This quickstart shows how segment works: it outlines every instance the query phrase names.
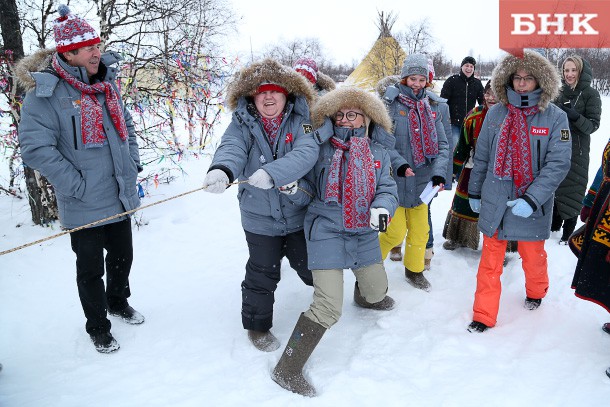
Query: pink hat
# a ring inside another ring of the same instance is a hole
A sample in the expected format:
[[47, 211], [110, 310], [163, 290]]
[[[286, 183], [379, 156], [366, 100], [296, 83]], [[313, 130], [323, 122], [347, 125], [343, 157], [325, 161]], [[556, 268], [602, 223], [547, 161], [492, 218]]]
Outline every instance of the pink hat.
[[293, 69], [301, 74], [309, 80], [314, 85], [317, 81], [317, 74], [318, 70], [316, 62], [312, 59], [308, 58], [300, 58], [293, 64]]
[[70, 9], [65, 5], [59, 5], [58, 10], [60, 17], [54, 21], [54, 35], [58, 54], [74, 50], [80, 48], [100, 43], [100, 38], [96, 31], [83, 19], [70, 13]]

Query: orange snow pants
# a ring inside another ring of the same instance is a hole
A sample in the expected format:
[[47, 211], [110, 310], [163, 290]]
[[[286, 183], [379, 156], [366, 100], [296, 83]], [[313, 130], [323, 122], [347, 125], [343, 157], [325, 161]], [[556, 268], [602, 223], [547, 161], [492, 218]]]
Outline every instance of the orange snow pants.
[[[483, 236], [483, 247], [477, 275], [477, 285], [473, 309], [474, 313], [473, 320], [491, 327], [495, 326], [498, 312], [501, 292], [501, 284], [500, 277], [502, 276], [507, 240], [497, 240], [497, 232], [493, 237]], [[526, 296], [535, 299], [544, 298], [548, 290], [549, 284], [547, 269], [547, 254], [544, 248], [544, 240], [540, 241], [518, 241], [518, 252], [522, 260], [522, 265], [525, 275]]]

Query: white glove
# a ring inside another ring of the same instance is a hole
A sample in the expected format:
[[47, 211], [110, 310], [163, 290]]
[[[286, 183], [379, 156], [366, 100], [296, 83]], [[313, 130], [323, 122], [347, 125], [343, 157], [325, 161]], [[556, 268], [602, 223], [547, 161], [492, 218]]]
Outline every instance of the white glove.
[[253, 173], [249, 178], [248, 183], [253, 186], [259, 188], [264, 189], [268, 189], [273, 188], [274, 184], [272, 179], [267, 172], [262, 169], [259, 169]]
[[298, 180], [293, 182], [280, 187], [279, 186], [279, 191], [287, 195], [295, 195], [298, 190]]
[[229, 181], [228, 177], [225, 172], [219, 169], [214, 169], [208, 172], [203, 183], [203, 188], [204, 186], [206, 192], [209, 192], [218, 194], [222, 193], [227, 189], [227, 185]]
[[383, 208], [371, 208], [370, 211], [371, 214], [370, 219], [370, 227], [375, 230], [379, 230], [379, 216], [382, 215], [386, 215], [388, 218], [388, 222], [389, 220], [389, 212], [387, 209]]

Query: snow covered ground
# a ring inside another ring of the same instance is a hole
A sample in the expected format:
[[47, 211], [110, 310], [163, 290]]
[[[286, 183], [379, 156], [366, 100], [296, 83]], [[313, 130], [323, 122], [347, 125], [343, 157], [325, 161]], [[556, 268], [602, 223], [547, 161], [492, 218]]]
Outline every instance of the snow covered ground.
[[[398, 302], [395, 309], [386, 313], [355, 308], [352, 298], [354, 276], [346, 271], [344, 313], [340, 321], [325, 334], [305, 369], [320, 396], [310, 400], [281, 389], [269, 377], [298, 318], [311, 302], [312, 289], [303, 285], [285, 261], [276, 300], [273, 331], [283, 346], [273, 353], [258, 352], [249, 342], [240, 320], [241, 284], [248, 255], [237, 206], [235, 186], [221, 196], [199, 192], [141, 211], [145, 225], [134, 229], [135, 259], [132, 271], [132, 305], [146, 316], [145, 324], [133, 327], [113, 318], [112, 331], [122, 348], [113, 355], [97, 354], [87, 335], [75, 283], [74, 258], [67, 235], [0, 257], [0, 362], [5, 366], [0, 375], [0, 407], [88, 406], [238, 406], [248, 403], [265, 406], [305, 405], [326, 406], [466, 406], [482, 404], [496, 406], [608, 406], [610, 379], [603, 373], [610, 364], [610, 336], [599, 329], [610, 317], [601, 307], [575, 298], [570, 285], [576, 261], [567, 246], [559, 246], [557, 232], [547, 242], [551, 286], [539, 310], [524, 310], [524, 277], [517, 254], [513, 254], [502, 276], [503, 292], [497, 326], [482, 334], [468, 334], [480, 252], [461, 248], [451, 253], [442, 249], [442, 227], [454, 192], [442, 192], [432, 205], [436, 255], [427, 276], [433, 286], [430, 294], [415, 289], [405, 282], [402, 264], [385, 261], [390, 283], [389, 294]], [[32, 226], [27, 201], [0, 196], [0, 252], [61, 231]], [[169, 185], [161, 185], [142, 201], [144, 205], [200, 187], [210, 159], [206, 158], [184, 161], [185, 176]], [[605, 110], [600, 130], [594, 133], [590, 172], [592, 180], [610, 132], [610, 109]], [[603, 97], [604, 106], [610, 106], [610, 97]], [[7, 164], [0, 162], [1, 177]]]

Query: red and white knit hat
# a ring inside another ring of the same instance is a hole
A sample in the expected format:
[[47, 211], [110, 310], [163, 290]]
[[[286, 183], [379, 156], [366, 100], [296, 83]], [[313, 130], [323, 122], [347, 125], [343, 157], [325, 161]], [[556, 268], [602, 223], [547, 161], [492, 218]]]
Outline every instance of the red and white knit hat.
[[96, 31], [83, 19], [70, 13], [70, 9], [65, 5], [60, 5], [58, 8], [59, 18], [54, 21], [54, 35], [58, 54], [74, 50], [80, 48], [100, 43], [100, 38]]
[[432, 83], [433, 80], [435, 75], [435, 72], [433, 64], [433, 60], [430, 58], [428, 58], [428, 65], [429, 75], [428, 82], [431, 83]]
[[300, 58], [293, 64], [293, 69], [301, 74], [306, 78], [314, 85], [317, 81], [317, 76], [318, 68], [316, 63], [313, 59], [307, 58]]

